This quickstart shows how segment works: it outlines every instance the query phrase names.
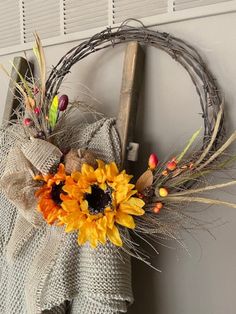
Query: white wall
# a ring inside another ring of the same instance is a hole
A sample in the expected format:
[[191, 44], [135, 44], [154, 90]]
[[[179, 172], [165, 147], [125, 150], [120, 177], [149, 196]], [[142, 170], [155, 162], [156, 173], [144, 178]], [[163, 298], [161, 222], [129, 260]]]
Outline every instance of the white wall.
[[[236, 210], [220, 207], [211, 207], [202, 211], [198, 216], [205, 220], [210, 221], [220, 220], [210, 225], [209, 229], [214, 234], [215, 239], [206, 232], [195, 232], [191, 235], [184, 236], [190, 255], [180, 248], [170, 249], [160, 247], [160, 255], [153, 258], [153, 263], [162, 270], [162, 274], [155, 272], [139, 262], [133, 260], [133, 278], [136, 301], [129, 313], [139, 314], [236, 314], [236, 251], [235, 247], [236, 231]], [[145, 156], [155, 151], [161, 159], [175, 151], [182, 148], [185, 142], [202, 123], [200, 115], [200, 106], [198, 98], [189, 78], [182, 68], [168, 56], [153, 48], [149, 48], [146, 54], [146, 66], [144, 76], [144, 83], [139, 112], [139, 118], [137, 126], [137, 139], [140, 143], [142, 160], [138, 163], [137, 172], [142, 172], [141, 167], [145, 165]], [[236, 31], [236, 12], [212, 17], [202, 18], [159, 26], [158, 29], [171, 33], [188, 41], [197, 48], [206, 60], [224, 92], [227, 105], [228, 132], [236, 127]], [[116, 114], [119, 98], [119, 92], [121, 80], [124, 45], [92, 56], [77, 65], [64, 84], [62, 92], [68, 93], [71, 97], [80, 97], [83, 84], [92, 90], [94, 96], [101, 102], [98, 107], [109, 115]], [[46, 57], [49, 66], [55, 64], [64, 53], [77, 43], [68, 44], [46, 48]], [[1, 99], [0, 118], [4, 107], [7, 88], [7, 80], [1, 73], [0, 82]], [[236, 202], [235, 187], [227, 191], [219, 191], [213, 195], [217, 198], [222, 198]], [[13, 59], [12, 55], [0, 57], [0, 62], [7, 66], [8, 60]], [[232, 169], [231, 176], [235, 176], [236, 172]], [[199, 206], [193, 209], [200, 210]]]

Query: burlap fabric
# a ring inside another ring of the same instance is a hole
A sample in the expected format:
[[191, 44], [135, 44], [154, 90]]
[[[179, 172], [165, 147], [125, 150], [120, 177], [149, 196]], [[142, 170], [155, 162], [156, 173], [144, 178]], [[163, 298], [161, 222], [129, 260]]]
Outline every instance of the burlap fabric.
[[[46, 172], [60, 156], [60, 151], [53, 145], [48, 145], [47, 150], [40, 140], [27, 140], [16, 126], [0, 131], [0, 174], [1, 178], [0, 211], [0, 314], [39, 314], [43, 313], [60, 314], [70, 313], [75, 314], [111, 314], [126, 312], [128, 303], [132, 302], [130, 258], [121, 250], [109, 243], [94, 250], [87, 245], [78, 248], [76, 233], [65, 234], [62, 227], [48, 226], [37, 212], [32, 210], [35, 206], [34, 192], [35, 187], [31, 179], [36, 169]], [[85, 147], [91, 150], [100, 158], [107, 162], [112, 161], [120, 162], [120, 144], [114, 125], [115, 119], [102, 119], [81, 129], [76, 135], [80, 140], [77, 147]], [[22, 183], [25, 189], [16, 190]], [[67, 144], [70, 139], [66, 138]], [[7, 199], [6, 195], [11, 195]]]

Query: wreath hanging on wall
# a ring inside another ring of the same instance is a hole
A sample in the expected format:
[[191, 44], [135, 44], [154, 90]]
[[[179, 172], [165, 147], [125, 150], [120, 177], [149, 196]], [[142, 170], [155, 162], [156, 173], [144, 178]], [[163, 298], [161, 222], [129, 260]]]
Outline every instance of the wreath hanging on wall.
[[[108, 28], [70, 50], [52, 70], [46, 80], [46, 64], [42, 45], [37, 35], [34, 50], [40, 69], [40, 76], [38, 80], [21, 78], [21, 83], [15, 83], [22, 96], [21, 108], [17, 111], [18, 119], [4, 131], [15, 138], [14, 145], [2, 160], [5, 162], [1, 180], [1, 188], [11, 202], [18, 208], [21, 215], [34, 226], [38, 228], [44, 223], [61, 229], [63, 233], [76, 233], [78, 246], [89, 245], [93, 251], [109, 243], [128, 253], [144, 260], [141, 256], [134, 239], [130, 239], [132, 232], [152, 243], [163, 237], [172, 238], [179, 242], [179, 231], [194, 227], [199, 223], [191, 218], [187, 212], [188, 206], [193, 203], [224, 205], [236, 208], [236, 204], [230, 203], [224, 200], [211, 199], [204, 196], [204, 192], [234, 185], [236, 181], [229, 181], [214, 185], [208, 184], [204, 178], [212, 172], [228, 169], [236, 157], [225, 153], [236, 138], [236, 132], [226, 139], [224, 124], [224, 101], [216, 81], [198, 52], [190, 45], [179, 38], [144, 27], [132, 27], [124, 24], [117, 28]], [[70, 101], [60, 88], [65, 77], [70, 71], [72, 66], [92, 53], [130, 41], [136, 41], [142, 45], [155, 47], [166, 52], [186, 69], [193, 83], [199, 96], [204, 124], [203, 145], [197, 150], [192, 151], [193, 144], [200, 135], [201, 129], [195, 132], [184, 148], [180, 142], [180, 151], [167, 162], [160, 162], [156, 153], [147, 154], [147, 169], [143, 169], [143, 173], [135, 183], [125, 169], [120, 169], [120, 146], [114, 119], [104, 118], [93, 122], [91, 131], [88, 124], [72, 124], [71, 118], [77, 110], [86, 112], [86, 106], [79, 102]], [[93, 127], [95, 124], [100, 129], [105, 125], [110, 126], [105, 129], [111, 144], [107, 144], [109, 153], [101, 152], [99, 146], [104, 145], [96, 139], [97, 146], [90, 144], [95, 135]], [[12, 251], [19, 250], [15, 245]], [[17, 242], [15, 238], [11, 241], [23, 245]]]

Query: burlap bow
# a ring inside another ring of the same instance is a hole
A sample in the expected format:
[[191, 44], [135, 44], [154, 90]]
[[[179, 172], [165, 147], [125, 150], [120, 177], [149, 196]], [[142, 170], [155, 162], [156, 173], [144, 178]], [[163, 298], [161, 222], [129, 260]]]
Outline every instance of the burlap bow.
[[9, 200], [17, 207], [23, 217], [30, 223], [36, 227], [40, 227], [43, 222], [42, 216], [36, 211], [37, 203], [35, 196], [35, 192], [38, 187], [38, 183], [33, 179], [37, 171], [44, 174], [48, 173], [53, 166], [60, 161], [62, 154], [58, 148], [49, 142], [39, 139], [32, 138], [31, 140], [25, 142], [21, 148], [15, 147], [9, 153], [4, 174], [0, 181], [0, 186]]

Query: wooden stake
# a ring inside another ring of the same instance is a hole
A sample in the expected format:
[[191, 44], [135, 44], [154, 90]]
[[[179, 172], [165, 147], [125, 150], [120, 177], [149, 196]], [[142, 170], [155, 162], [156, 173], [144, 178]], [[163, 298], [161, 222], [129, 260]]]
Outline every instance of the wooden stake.
[[120, 101], [119, 112], [117, 122], [117, 128], [120, 136], [122, 152], [122, 163], [121, 167], [124, 168], [126, 163], [127, 149], [129, 143], [133, 141], [135, 124], [136, 122], [137, 107], [139, 95], [143, 73], [144, 59], [144, 52], [141, 46], [136, 42], [130, 42], [127, 47], [124, 60], [123, 73], [121, 90], [120, 97]]
[[[16, 68], [15, 70], [13, 66], [12, 68], [11, 75], [12, 80], [10, 80], [9, 85], [4, 112], [3, 117], [3, 121], [5, 122], [15, 118], [13, 114], [14, 110], [19, 106], [19, 100], [16, 98], [20, 98], [22, 97], [13, 82], [14, 81], [18, 83], [21, 81], [21, 80], [17, 71], [24, 77], [28, 76], [29, 78], [30, 74], [29, 65], [24, 57], [15, 57], [13, 61], [13, 65], [14, 64]], [[33, 71], [33, 66], [30, 62], [31, 71]]]

